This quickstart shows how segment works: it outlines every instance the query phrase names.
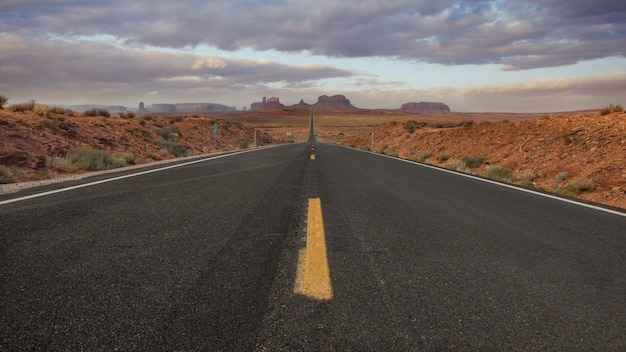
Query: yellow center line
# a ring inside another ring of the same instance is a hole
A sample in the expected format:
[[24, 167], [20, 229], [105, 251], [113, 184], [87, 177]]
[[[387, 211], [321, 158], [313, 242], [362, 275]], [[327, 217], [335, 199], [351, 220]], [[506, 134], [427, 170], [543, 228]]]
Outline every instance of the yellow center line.
[[310, 157], [311, 160], [315, 160], [315, 155], [313, 154], [311, 154]]
[[326, 249], [323, 221], [321, 207], [321, 202], [319, 198], [311, 198], [308, 202], [308, 211], [307, 226], [306, 247], [300, 251], [298, 263], [297, 275], [294, 288], [294, 292], [314, 299], [323, 300], [328, 300], [332, 299], [332, 289]]

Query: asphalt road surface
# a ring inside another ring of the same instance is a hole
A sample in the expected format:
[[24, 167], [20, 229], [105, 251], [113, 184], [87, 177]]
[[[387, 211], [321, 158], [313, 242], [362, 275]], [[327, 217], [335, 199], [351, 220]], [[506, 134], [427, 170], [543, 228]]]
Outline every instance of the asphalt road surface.
[[[311, 141], [201, 159], [173, 168], [131, 176], [129, 171], [0, 196], [0, 351], [6, 351], [410, 351], [507, 351], [625, 351], [626, 343], [626, 217], [375, 154]], [[331, 296], [316, 298], [295, 290], [301, 253], [313, 253], [307, 236], [312, 222], [322, 223], [325, 261], [330, 275]], [[14, 199], [119, 176], [123, 178], [26, 199]], [[310, 199], [318, 199], [324, 219], [313, 221], [308, 210]]]

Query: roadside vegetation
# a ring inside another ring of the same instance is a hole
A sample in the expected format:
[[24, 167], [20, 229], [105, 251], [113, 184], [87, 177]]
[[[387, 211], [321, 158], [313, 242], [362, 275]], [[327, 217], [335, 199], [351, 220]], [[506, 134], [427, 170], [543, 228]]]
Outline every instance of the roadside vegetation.
[[78, 147], [69, 151], [66, 156], [67, 160], [70, 164], [75, 165], [80, 169], [88, 171], [92, 171], [105, 170], [122, 167], [126, 166], [130, 164], [134, 164], [134, 156], [129, 153], [109, 153], [103, 150], [90, 147]]

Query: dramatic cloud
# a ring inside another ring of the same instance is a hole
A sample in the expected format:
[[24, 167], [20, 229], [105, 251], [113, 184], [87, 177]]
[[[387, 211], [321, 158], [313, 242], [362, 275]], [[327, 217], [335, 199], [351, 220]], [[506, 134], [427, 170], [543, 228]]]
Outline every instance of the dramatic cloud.
[[[157, 102], [210, 101], [240, 106], [260, 99], [261, 95], [278, 96], [287, 103], [296, 103], [301, 98], [313, 103], [320, 94], [346, 94], [356, 106], [394, 108], [407, 101], [441, 100], [460, 110], [549, 110], [600, 106], [606, 103], [620, 103], [626, 89], [621, 82], [626, 53], [626, 2], [614, 0], [444, 0], [180, 0], [1, 0], [0, 10], [0, 92], [16, 99], [32, 98], [68, 102], [97, 102], [134, 105], [141, 99], [153, 99]], [[585, 70], [577, 79], [564, 69], [577, 70], [583, 66]], [[590, 68], [595, 63], [609, 64], [610, 68]], [[423, 66], [438, 72], [425, 72]], [[553, 78], [538, 81], [542, 75]]]
[[225, 50], [248, 48], [289, 52], [301, 52], [340, 57], [358, 57], [381, 56], [451, 65], [495, 63], [504, 65], [506, 70], [515, 70], [564, 65], [606, 56], [625, 56], [626, 2], [611, 0], [544, 0], [529, 2], [525, 0], [496, 1], [470, 0], [369, 0], [262, 1], [252, 0], [210, 1], [201, 0], [183, 1], [137, 1], [29, 0], [21, 1], [11, 0], [0, 3], [0, 32], [25, 32], [40, 35], [72, 35], [77, 36], [110, 35], [128, 43], [174, 48], [185, 48], [205, 44]]
[[64, 86], [69, 94], [75, 94], [78, 89], [66, 85], [84, 85], [83, 92], [99, 88], [105, 89], [125, 89], [135, 93], [144, 89], [151, 91], [165, 91], [176, 89], [183, 94], [187, 90], [228, 89], [239, 86], [251, 86], [278, 83], [289, 85], [305, 84], [310, 81], [338, 77], [350, 77], [352, 72], [323, 65], [288, 65], [274, 62], [181, 52], [169, 52], [153, 50], [137, 50], [130, 48], [121, 48], [106, 42], [97, 41], [52, 39], [44, 40], [23, 38], [16, 35], [0, 35], [0, 74], [2, 78], [0, 88], [9, 89], [13, 91], [27, 90], [32, 88], [57, 90]]

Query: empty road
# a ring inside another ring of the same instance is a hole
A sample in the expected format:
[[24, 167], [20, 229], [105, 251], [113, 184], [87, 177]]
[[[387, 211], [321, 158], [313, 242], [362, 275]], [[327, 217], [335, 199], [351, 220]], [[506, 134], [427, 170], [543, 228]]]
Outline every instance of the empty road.
[[0, 196], [0, 351], [392, 351], [503, 351], [626, 351], [626, 218], [623, 214], [606, 212], [395, 159], [312, 141], [199, 159], [171, 168], [135, 175], [127, 171]]

